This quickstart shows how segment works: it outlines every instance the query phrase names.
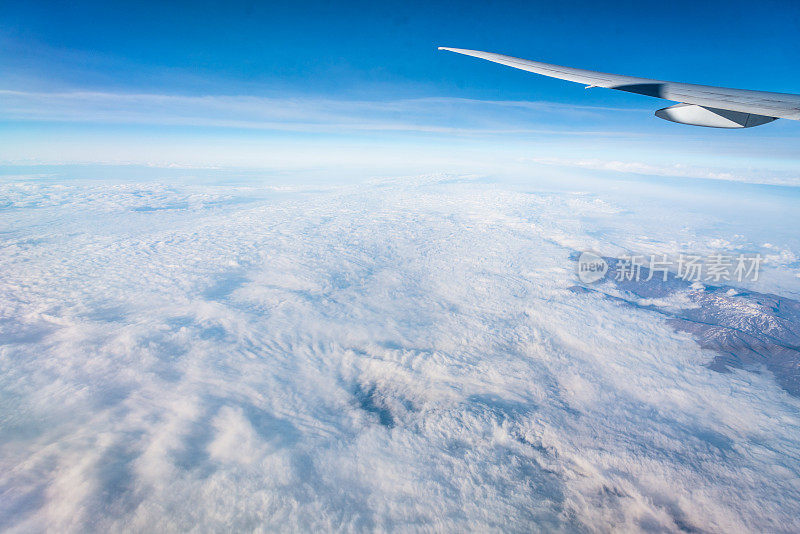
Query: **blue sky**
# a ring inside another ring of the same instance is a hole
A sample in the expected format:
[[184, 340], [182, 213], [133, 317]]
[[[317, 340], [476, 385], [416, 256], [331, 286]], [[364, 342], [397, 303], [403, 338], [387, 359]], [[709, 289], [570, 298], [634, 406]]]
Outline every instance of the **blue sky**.
[[[758, 4], [735, 2], [616, 2], [613, 7], [592, 2], [512, 3], [411, 2], [393, 3], [301, 3], [218, 2], [109, 4], [100, 2], [16, 3], [4, 5], [0, 22], [0, 91], [0, 140], [5, 144], [0, 159], [4, 164], [115, 163], [283, 168], [290, 153], [295, 165], [315, 161], [319, 170], [346, 163], [332, 155], [350, 151], [355, 165], [367, 150], [377, 161], [370, 172], [380, 172], [378, 161], [407, 161], [409, 153], [420, 156], [420, 170], [463, 171], [470, 163], [468, 153], [489, 173], [499, 153], [515, 161], [526, 158], [576, 161], [576, 157], [662, 165], [688, 164], [713, 169], [749, 169], [763, 173], [775, 171], [780, 180], [797, 173], [798, 124], [786, 120], [750, 131], [728, 132], [684, 127], [657, 120], [651, 114], [665, 103], [639, 96], [582, 87], [435, 50], [440, 45], [482, 49], [579, 67], [672, 80], [787, 92], [800, 91], [800, 73], [793, 67], [800, 52], [800, 5], [790, 1], [769, 1]], [[405, 170], [387, 165], [386, 173]]]

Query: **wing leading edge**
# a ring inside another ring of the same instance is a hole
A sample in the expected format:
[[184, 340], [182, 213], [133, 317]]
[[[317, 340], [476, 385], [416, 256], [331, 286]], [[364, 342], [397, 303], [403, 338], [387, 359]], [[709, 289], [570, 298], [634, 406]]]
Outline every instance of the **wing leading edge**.
[[458, 48], [440, 47], [439, 49], [471, 56], [546, 76], [583, 84], [589, 87], [600, 87], [619, 90], [674, 101], [680, 104], [656, 111], [656, 116], [675, 122], [704, 126], [728, 128], [739, 128], [756, 126], [780, 118], [800, 120], [800, 95], [737, 89], [732, 89], [611, 74], [544, 63], [493, 53]]

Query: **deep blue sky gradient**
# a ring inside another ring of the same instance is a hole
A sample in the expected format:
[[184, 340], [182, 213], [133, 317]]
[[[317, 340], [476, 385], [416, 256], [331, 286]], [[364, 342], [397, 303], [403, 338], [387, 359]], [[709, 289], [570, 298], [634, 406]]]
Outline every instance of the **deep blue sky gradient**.
[[0, 27], [3, 42], [2, 69], [9, 78], [30, 86], [66, 87], [235, 94], [293, 92], [370, 97], [457, 94], [471, 97], [573, 99], [582, 95], [564, 91], [563, 82], [546, 81], [521, 73], [435, 51], [438, 45], [481, 49], [579, 67], [664, 79], [778, 91], [800, 92], [800, 3], [792, 0], [753, 2], [735, 0], [724, 2], [613, 2], [572, 1], [554, 2], [216, 2], [6, 2], [1, 10]]

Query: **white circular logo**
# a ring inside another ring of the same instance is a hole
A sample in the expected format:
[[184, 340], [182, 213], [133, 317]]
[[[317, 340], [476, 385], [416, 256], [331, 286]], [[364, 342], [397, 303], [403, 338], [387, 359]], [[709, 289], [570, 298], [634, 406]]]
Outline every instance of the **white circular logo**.
[[608, 263], [600, 256], [592, 252], [585, 251], [580, 254], [577, 265], [578, 273], [578, 278], [585, 283], [593, 283], [603, 278], [608, 270]]

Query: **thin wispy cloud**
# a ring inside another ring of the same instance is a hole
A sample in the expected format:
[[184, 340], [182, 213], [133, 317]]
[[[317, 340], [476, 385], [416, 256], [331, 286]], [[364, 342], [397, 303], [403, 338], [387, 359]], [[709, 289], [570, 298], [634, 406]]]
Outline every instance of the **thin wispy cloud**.
[[425, 98], [379, 101], [312, 98], [268, 98], [248, 96], [196, 96], [94, 92], [71, 92], [51, 93], [2, 90], [0, 94], [0, 117], [9, 120], [83, 122], [157, 125], [176, 125], [306, 132], [386, 131], [473, 135], [560, 133], [564, 134], [595, 135], [602, 132], [583, 129], [575, 131], [552, 127], [553, 116], [596, 121], [611, 113], [631, 113], [628, 109], [561, 104], [552, 102], [479, 100], [459, 98]]
[[[692, 164], [663, 163], [664, 156], [689, 151], [692, 142], [682, 134], [659, 135], [661, 153], [644, 162], [638, 152], [652, 142], [653, 133], [609, 126], [642, 114], [645, 110], [571, 105], [541, 101], [483, 100], [439, 97], [387, 100], [354, 100], [304, 97], [284, 98], [212, 95], [200, 96], [98, 92], [36, 92], [0, 90], [0, 118], [22, 125], [20, 132], [6, 138], [0, 151], [0, 161], [6, 164], [134, 164], [161, 167], [207, 168], [244, 167], [269, 169], [304, 168], [370, 169], [377, 175], [429, 172], [525, 173], [533, 164], [590, 172], [607, 172], [792, 185], [800, 183], [798, 164], [790, 159], [759, 161], [759, 170], [701, 158]], [[37, 128], [24, 135], [26, 125], [52, 126], [54, 133], [46, 136]], [[75, 132], [65, 136], [53, 125], [65, 124]], [[92, 128], [74, 130], [82, 125]], [[733, 152], [735, 147], [721, 148]]]
[[573, 158], [529, 158], [530, 162], [549, 166], [566, 167], [650, 176], [693, 178], [720, 180], [777, 185], [800, 186], [800, 171], [784, 170], [713, 168], [676, 163], [672, 164], [657, 164], [638, 161], [628, 161]]

